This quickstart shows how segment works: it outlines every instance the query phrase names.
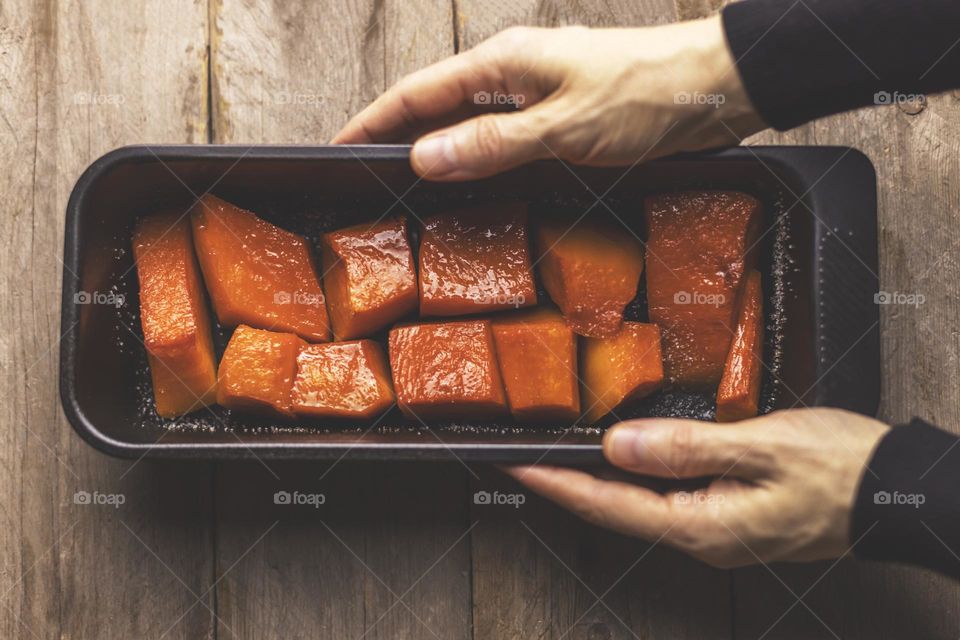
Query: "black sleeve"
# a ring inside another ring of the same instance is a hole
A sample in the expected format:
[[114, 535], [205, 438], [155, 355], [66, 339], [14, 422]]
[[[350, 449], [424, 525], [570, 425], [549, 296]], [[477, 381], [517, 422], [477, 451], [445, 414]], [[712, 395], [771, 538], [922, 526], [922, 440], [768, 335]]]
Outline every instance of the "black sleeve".
[[936, 93], [960, 86], [960, 0], [748, 0], [727, 5], [722, 14], [726, 36], [748, 94], [760, 115], [771, 126], [782, 131], [817, 118], [868, 105], [893, 103], [916, 94]]
[[960, 438], [916, 419], [908, 425], [896, 427], [883, 437], [863, 475], [854, 506], [850, 536], [855, 556], [862, 559], [897, 561], [925, 566], [960, 578]]

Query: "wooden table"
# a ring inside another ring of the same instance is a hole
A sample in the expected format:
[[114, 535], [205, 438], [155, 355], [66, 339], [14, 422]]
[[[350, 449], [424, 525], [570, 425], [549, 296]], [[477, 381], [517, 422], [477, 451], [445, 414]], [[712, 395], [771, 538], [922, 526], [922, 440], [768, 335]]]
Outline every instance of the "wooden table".
[[[180, 464], [111, 460], [93, 451], [72, 432], [61, 411], [57, 390], [61, 254], [66, 198], [81, 170], [106, 150], [129, 143], [321, 143], [399, 76], [467, 47], [512, 24], [640, 25], [706, 15], [720, 0], [372, 0], [288, 3], [229, 0], [97, 1], [5, 0], [0, 6], [0, 192], [4, 201], [0, 271], [3, 283], [0, 406], [0, 638], [667, 638], [956, 638], [960, 633], [960, 591], [956, 583], [919, 571], [852, 562], [716, 571], [660, 546], [653, 547], [590, 527], [531, 496], [520, 509], [476, 507], [471, 496], [477, 490], [517, 490], [489, 470], [446, 464], [423, 466], [399, 464]], [[749, 142], [854, 145], [868, 152], [879, 173], [882, 289], [925, 295], [921, 308], [882, 307], [884, 387], [881, 417], [899, 422], [915, 414], [960, 429], [958, 324], [960, 175], [960, 94], [934, 97], [922, 111], [889, 107], [835, 117], [782, 135], [767, 133]], [[312, 513], [277, 518], [260, 508], [279, 489], [325, 492], [327, 504]], [[120, 507], [74, 504], [76, 491], [123, 494]]]

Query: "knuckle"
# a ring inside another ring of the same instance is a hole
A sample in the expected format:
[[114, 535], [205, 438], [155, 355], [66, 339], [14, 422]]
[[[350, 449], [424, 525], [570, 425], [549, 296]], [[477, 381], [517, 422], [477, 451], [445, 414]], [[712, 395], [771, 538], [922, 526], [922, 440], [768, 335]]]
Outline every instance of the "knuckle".
[[473, 143], [476, 155], [481, 161], [488, 161], [499, 157], [503, 149], [503, 136], [496, 116], [482, 116], [477, 118], [473, 134]]
[[500, 32], [495, 36], [499, 45], [514, 49], [521, 48], [530, 41], [534, 31], [531, 27], [523, 26], [512, 26]]
[[680, 531], [674, 536], [673, 543], [677, 548], [711, 566], [721, 569], [728, 569], [743, 565], [731, 543], [731, 537], [728, 533], [715, 526], [709, 526], [703, 523], [696, 527], [679, 527]]
[[697, 456], [694, 432], [690, 425], [686, 424], [680, 424], [673, 427], [670, 433], [669, 440], [669, 454], [667, 458], [667, 463], [673, 467], [674, 472], [681, 474], [691, 468]]
[[580, 518], [588, 522], [604, 528], [611, 528], [612, 522], [611, 516], [606, 507], [605, 492], [607, 489], [606, 485], [602, 483], [597, 483], [582, 500], [572, 506], [572, 511]]

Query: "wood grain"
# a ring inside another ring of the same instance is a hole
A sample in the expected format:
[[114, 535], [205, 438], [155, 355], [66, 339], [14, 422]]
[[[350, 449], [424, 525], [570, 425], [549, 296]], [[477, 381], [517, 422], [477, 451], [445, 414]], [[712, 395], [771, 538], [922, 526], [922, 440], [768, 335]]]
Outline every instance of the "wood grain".
[[[0, 636], [7, 638], [127, 638], [152, 637], [195, 638], [211, 634], [210, 597], [190, 608], [212, 579], [209, 467], [158, 466], [107, 459], [77, 438], [59, 410], [57, 357], [60, 334], [59, 314], [64, 208], [75, 179], [90, 162], [113, 147], [136, 142], [202, 142], [206, 140], [205, 84], [206, 11], [202, 3], [183, 1], [165, 3], [47, 2], [13, 1], [0, 5], [0, 189], [5, 199], [0, 275], [3, 280], [3, 323], [8, 329], [0, 344], [4, 367], [0, 429], [2, 607], [0, 611]], [[125, 501], [119, 508], [73, 502], [76, 491], [122, 494]]]
[[[259, 465], [225, 465], [218, 471], [218, 573], [224, 571], [275, 521], [277, 526], [221, 581], [218, 598], [220, 616], [241, 637], [466, 638], [471, 636], [470, 553], [466, 469], [458, 464], [428, 466], [342, 463], [330, 469], [313, 465], [270, 465], [277, 477]], [[226, 2], [213, 4], [213, 68], [214, 141], [234, 143], [321, 143], [330, 139], [347, 120], [402, 75], [454, 53], [452, 5], [448, 2], [379, 1], [347, 3]], [[277, 490], [322, 492], [328, 500], [323, 509], [300, 511], [274, 508], [271, 495]]]

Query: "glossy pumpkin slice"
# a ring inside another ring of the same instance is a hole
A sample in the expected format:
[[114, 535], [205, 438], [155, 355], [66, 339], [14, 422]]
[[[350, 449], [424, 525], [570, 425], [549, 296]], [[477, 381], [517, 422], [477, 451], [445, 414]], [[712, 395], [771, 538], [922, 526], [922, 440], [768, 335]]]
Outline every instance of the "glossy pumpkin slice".
[[301, 417], [354, 420], [369, 420], [388, 410], [394, 402], [394, 394], [386, 358], [380, 345], [371, 340], [352, 341], [309, 345], [302, 349], [297, 359], [297, 371], [292, 393], [292, 410]]
[[149, 361], [157, 414], [166, 418], [176, 417], [214, 403], [216, 398], [216, 366], [212, 343], [210, 321], [197, 262], [195, 258], [190, 226], [182, 211], [173, 210], [150, 215], [141, 220], [133, 234], [133, 250], [140, 288], [140, 313], [145, 345]]
[[499, 369], [490, 320], [474, 320], [426, 323], [395, 327], [389, 334], [389, 355], [398, 405], [405, 414], [416, 420], [471, 420], [495, 419], [508, 415], [507, 404]]
[[749, 274], [740, 298], [737, 322], [717, 395], [716, 418], [719, 423], [746, 419], [757, 415], [762, 381], [764, 328], [762, 292], [760, 272], [753, 270]]
[[661, 194], [647, 198], [645, 209], [648, 234], [647, 251], [647, 291], [649, 319], [662, 328], [666, 376], [671, 385], [698, 390], [715, 389], [722, 375], [736, 319], [736, 304], [745, 278], [755, 263], [756, 242], [761, 218], [760, 202], [744, 193], [721, 191], [698, 191]]
[[419, 249], [419, 275], [420, 313], [424, 316], [446, 316], [474, 314], [536, 305], [537, 297], [530, 256], [526, 205], [519, 202], [495, 202], [434, 215], [424, 220]]
[[639, 240], [627, 229], [615, 221], [607, 219], [585, 219], [577, 222], [575, 218], [562, 217], [540, 220], [537, 230], [536, 239], [539, 271], [546, 290], [561, 310], [568, 324], [579, 335], [591, 337], [603, 337], [616, 334], [620, 330], [626, 305], [635, 298], [643, 269], [643, 254]]
[[664, 377], [661, 347], [661, 334], [658, 325], [627, 321], [616, 335], [604, 338], [585, 338], [581, 340], [581, 347], [584, 421], [592, 424], [610, 413], [615, 414], [661, 388]]
[[264, 221], [251, 213], [207, 193], [196, 203], [191, 214], [195, 245], [205, 281], [219, 321], [226, 326], [246, 325], [271, 331], [295, 333], [307, 340], [315, 342], [328, 341], [331, 337], [324, 295], [316, 273], [307, 241], [302, 237]]
[[551, 307], [496, 316], [492, 325], [500, 369], [511, 413], [517, 420], [527, 422], [550, 422], [569, 427], [578, 419], [580, 411], [579, 385], [577, 375], [577, 337], [567, 325], [559, 312]]
[[324, 285], [333, 332], [337, 340], [347, 340], [370, 335], [417, 309], [418, 303], [417, 278], [413, 254], [408, 237], [407, 221], [403, 216], [371, 224], [362, 224], [324, 234], [322, 238], [322, 268]]
[[291, 392], [296, 372], [298, 354], [305, 343], [296, 334], [273, 332], [240, 325], [235, 330], [227, 346], [219, 366], [217, 400], [219, 404], [233, 410], [286, 417], [293, 417], [291, 402]]

